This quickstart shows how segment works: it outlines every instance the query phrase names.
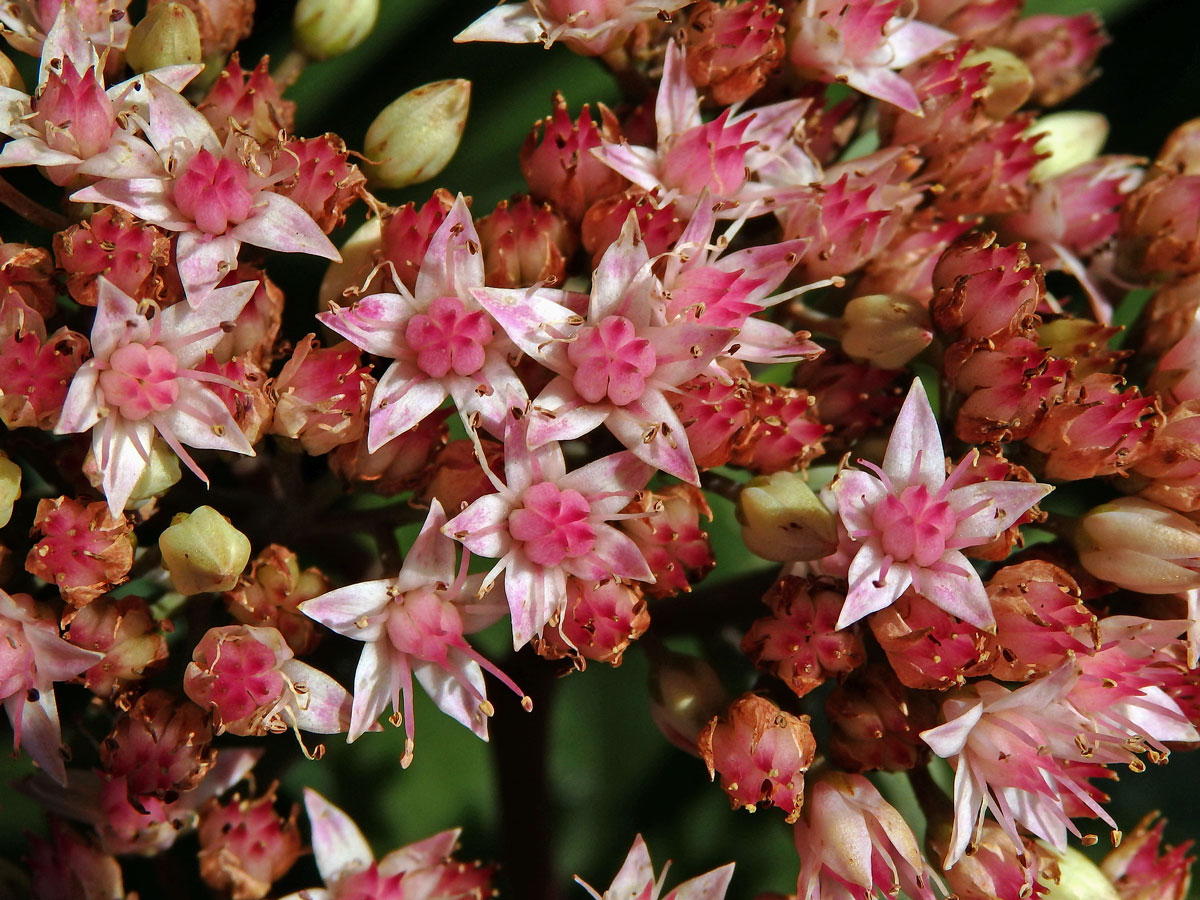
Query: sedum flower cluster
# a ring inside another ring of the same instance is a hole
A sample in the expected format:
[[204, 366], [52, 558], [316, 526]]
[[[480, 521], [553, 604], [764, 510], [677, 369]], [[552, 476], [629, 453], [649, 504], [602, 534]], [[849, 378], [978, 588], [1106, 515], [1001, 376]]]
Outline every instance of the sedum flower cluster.
[[[377, 1], [300, 0], [290, 53], [275, 65], [238, 56], [256, 21], [253, 1], [16, 0], [0, 8], [1, 31], [18, 62], [0, 55], [0, 202], [6, 209], [0, 271], [0, 697], [26, 774], [15, 786], [49, 814], [11, 888], [37, 898], [170, 896], [177, 871], [234, 900], [447, 900], [552, 895], [548, 848], [525, 846], [512, 874], [460, 859], [455, 828], [377, 856], [352, 816], [310, 787], [287, 808], [278, 781], [298, 759], [321, 760], [331, 739], [362, 745], [402, 728], [401, 768], [438, 749], [416, 739], [417, 684], [439, 710], [486, 742], [498, 687], [528, 712], [551, 698], [552, 678], [645, 652], [652, 684], [620, 704], [653, 717], [681, 774], [791, 831], [796, 900], [1094, 897], [1185, 900], [1192, 860], [1153, 817], [1127, 823], [1109, 806], [1105, 783], [1200, 745], [1200, 120], [1179, 125], [1154, 160], [1106, 153], [1100, 114], [1049, 112], [1091, 80], [1106, 37], [1095, 15], [1024, 15], [1021, 0], [525, 0], [482, 9], [455, 40], [567, 47], [617, 76], [623, 103], [573, 106], [557, 91], [511, 163], [529, 189], [486, 210], [449, 184], [399, 205], [391, 191], [438, 177], [465, 130], [471, 84], [458, 78], [413, 89], [382, 112], [357, 149], [333, 134], [299, 136], [290, 89], [305, 67], [354, 50], [375, 25]], [[732, 885], [733, 863], [666, 890], [639, 835], [605, 893], [579, 882], [596, 900], [721, 900]], [[731, 573], [708, 523], [735, 516], [758, 568]], [[329, 263], [320, 288], [282, 290], [283, 253]], [[877, 773], [902, 773], [917, 801], [901, 813]], [[545, 779], [545, 760], [506, 753], [499, 767]], [[1104, 832], [1114, 847], [1098, 867], [1077, 852]], [[511, 833], [532, 811], [509, 796], [500, 812]], [[361, 821], [394, 815], [364, 796]]]

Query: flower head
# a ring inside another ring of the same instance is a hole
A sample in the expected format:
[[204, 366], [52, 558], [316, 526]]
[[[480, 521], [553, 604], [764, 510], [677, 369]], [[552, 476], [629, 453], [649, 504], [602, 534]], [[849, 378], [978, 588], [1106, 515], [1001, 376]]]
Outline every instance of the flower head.
[[[656, 880], [646, 845], [642, 837], [638, 835], [623, 864], [610, 886], [602, 895], [577, 876], [576, 881], [584, 887], [595, 900], [625, 900], [630, 897], [636, 900], [658, 900], [664, 886], [668, 864]], [[723, 900], [735, 865], [731, 863], [684, 882], [665, 895], [664, 900]]]
[[850, 469], [843, 470], [832, 487], [840, 517], [851, 539], [860, 543], [849, 569], [850, 590], [838, 622], [839, 629], [892, 604], [910, 585], [934, 604], [981, 629], [994, 627], [994, 619], [983, 583], [961, 549], [990, 541], [1052, 489], [1047, 485], [1012, 482], [982, 482], [956, 487], [970, 467], [970, 456], [947, 478], [940, 432], [921, 382], [915, 379], [895, 424], [881, 468], [865, 463], [876, 474]]
[[466, 642], [463, 632], [480, 630], [500, 618], [505, 610], [501, 602], [487, 602], [479, 597], [483, 575], [467, 576], [468, 553], [455, 573], [455, 542], [441, 533], [447, 518], [436, 498], [423, 526], [396, 577], [342, 587], [301, 604], [300, 611], [342, 635], [365, 643], [356, 674], [353, 707], [348, 740], [352, 742], [372, 727], [389, 703], [405, 724], [406, 738], [402, 766], [411, 763], [414, 744], [413, 677], [420, 681], [439, 708], [486, 740], [488, 718], [494, 710], [486, 695], [482, 671], [489, 672], [530, 704], [513, 681]]
[[91, 337], [93, 357], [81, 366], [72, 382], [55, 432], [64, 434], [92, 431], [92, 449], [102, 476], [103, 490], [114, 516], [122, 512], [140, 477], [150, 465], [150, 447], [157, 433], [198, 477], [207, 482], [207, 478], [183, 446], [227, 450], [251, 456], [255, 453], [211, 384], [225, 380], [198, 370], [207, 352], [224, 337], [223, 323], [233, 320], [252, 294], [256, 284], [242, 283], [214, 291], [203, 309], [193, 310], [183, 303], [156, 312], [152, 306], [140, 305], [106, 280], [100, 278], [97, 311]]

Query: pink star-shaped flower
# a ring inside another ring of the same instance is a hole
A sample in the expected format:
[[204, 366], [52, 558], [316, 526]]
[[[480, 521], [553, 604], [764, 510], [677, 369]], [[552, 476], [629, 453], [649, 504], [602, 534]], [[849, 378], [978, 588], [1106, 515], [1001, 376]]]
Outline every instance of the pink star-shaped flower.
[[115, 515], [122, 512], [140, 476], [147, 469], [156, 432], [206, 485], [208, 479], [183, 446], [255, 454], [220, 396], [209, 386], [214, 383], [241, 390], [237, 384], [198, 369], [208, 353], [227, 334], [222, 324], [232, 322], [252, 295], [257, 282], [240, 283], [216, 290], [202, 308], [193, 310], [184, 302], [153, 313], [103, 278], [99, 279], [97, 312], [91, 335], [93, 357], [82, 365], [73, 377], [55, 433], [64, 434], [92, 431], [92, 447], [109, 507]]
[[685, 319], [667, 324], [659, 298], [662, 292], [632, 213], [618, 239], [605, 253], [594, 274], [587, 316], [583, 317], [570, 307], [571, 299], [565, 292], [544, 288], [528, 290], [481, 289], [472, 292], [522, 351], [558, 374], [534, 401], [527, 426], [531, 447], [582, 436], [603, 423], [635, 456], [652, 466], [696, 485], [700, 482], [683, 426], [666, 395], [707, 368], [738, 331]]
[[972, 466], [970, 455], [947, 477], [939, 429], [921, 381], [915, 380], [896, 420], [881, 468], [859, 460], [876, 474], [844, 468], [832, 486], [838, 512], [849, 537], [860, 544], [848, 570], [849, 591], [836, 627], [840, 629], [892, 604], [910, 585], [938, 607], [981, 629], [992, 629], [995, 623], [988, 596], [978, 574], [960, 550], [990, 541], [1053, 489], [1049, 485], [1014, 482], [983, 482], [955, 487]]
[[197, 65], [183, 65], [160, 68], [105, 89], [104, 84], [104, 63], [82, 25], [75, 7], [63, 2], [42, 48], [38, 85], [31, 95], [9, 87], [0, 87], [0, 132], [11, 137], [0, 152], [0, 168], [30, 165], [43, 166], [49, 178], [58, 185], [85, 183], [101, 176], [139, 177], [165, 175], [158, 154], [137, 135], [137, 123], [145, 113], [146, 77], [154, 78], [179, 91], [204, 67]]
[[410, 764], [414, 745], [413, 684], [414, 674], [440, 709], [487, 741], [487, 719], [492, 713], [483, 678], [484, 669], [522, 697], [516, 683], [466, 643], [464, 632], [481, 630], [501, 618], [506, 609], [503, 601], [488, 602], [480, 598], [483, 574], [467, 576], [468, 553], [455, 574], [456, 543], [441, 532], [447, 517], [436, 499], [397, 576], [343, 587], [302, 603], [299, 610], [342, 635], [366, 643], [355, 676], [354, 698], [348, 739], [351, 743], [372, 727], [389, 703], [397, 713], [402, 713], [406, 736], [402, 766]]
[[527, 395], [511, 364], [520, 354], [472, 294], [484, 285], [484, 267], [480, 241], [464, 198], [460, 194], [426, 250], [413, 293], [400, 284], [400, 293], [379, 293], [360, 298], [351, 308], [334, 307], [316, 318], [366, 352], [395, 360], [378, 383], [372, 403], [367, 446], [372, 453], [397, 436], [413, 428], [441, 405], [449, 394], [467, 425], [478, 414], [479, 424], [497, 436], [503, 436], [505, 416], [510, 408], [525, 406]]
[[[608, 889], [602, 895], [577, 876], [576, 880], [596, 900], [658, 900], [663, 890], [669, 862], [656, 879], [650, 857], [642, 836], [638, 834], [623, 864]], [[664, 896], [662, 900], [720, 900], [724, 897], [733, 874], [734, 864], [730, 863], [679, 884]]]
[[442, 530], [472, 552], [498, 560], [483, 582], [486, 589], [503, 571], [505, 591], [511, 612], [515, 649], [520, 648], [563, 612], [567, 602], [566, 577], [570, 575], [593, 582], [618, 577], [651, 582], [655, 578], [635, 542], [608, 522], [622, 517], [620, 512], [647, 483], [652, 470], [628, 452], [615, 453], [567, 474], [563, 452], [556, 442], [531, 450], [527, 439], [528, 415], [520, 420], [510, 419], [505, 433], [504, 482], [489, 473], [498, 492], [481, 497], [445, 525]]
[[144, 79], [147, 113], [146, 135], [161, 159], [163, 174], [157, 177], [133, 177], [115, 174], [71, 195], [74, 201], [111, 204], [178, 235], [175, 248], [177, 269], [190, 305], [200, 305], [236, 266], [242, 242], [278, 252], [304, 253], [340, 262], [340, 254], [309, 214], [293, 200], [272, 190], [271, 164], [251, 137], [234, 133], [223, 145], [206, 118], [175, 90], [149, 74]]

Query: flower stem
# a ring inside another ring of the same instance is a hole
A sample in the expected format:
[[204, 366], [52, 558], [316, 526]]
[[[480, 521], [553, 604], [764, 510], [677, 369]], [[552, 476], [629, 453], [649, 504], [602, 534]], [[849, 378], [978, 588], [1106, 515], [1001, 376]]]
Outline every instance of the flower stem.
[[47, 208], [15, 188], [0, 176], [0, 202], [20, 215], [32, 224], [50, 231], [60, 231], [70, 226], [71, 222], [66, 217]]

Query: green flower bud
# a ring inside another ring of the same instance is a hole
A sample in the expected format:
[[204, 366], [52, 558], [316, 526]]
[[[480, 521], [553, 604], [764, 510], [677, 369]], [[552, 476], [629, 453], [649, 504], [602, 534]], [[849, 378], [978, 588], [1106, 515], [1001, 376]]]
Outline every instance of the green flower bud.
[[1108, 135], [1109, 126], [1105, 117], [1099, 113], [1084, 111], [1067, 111], [1047, 115], [1034, 122], [1025, 133], [1032, 135], [1042, 135], [1035, 148], [1038, 153], [1049, 153], [1048, 157], [1039, 161], [1030, 173], [1030, 181], [1043, 181], [1072, 169], [1094, 159], [1100, 154]]
[[1058, 882], [1048, 881], [1043, 885], [1050, 889], [1042, 896], [1042, 900], [1121, 900], [1121, 896], [1116, 890], [1112, 882], [1099, 867], [1078, 850], [1068, 847], [1061, 853], [1040, 842], [1044, 851], [1057, 861], [1059, 873]]
[[1091, 575], [1132, 591], [1150, 594], [1173, 593], [1200, 587], [1200, 527], [1182, 514], [1138, 497], [1122, 497], [1093, 509], [1081, 518], [1073, 540], [1081, 563]]
[[149, 456], [149, 464], [143, 471], [130, 494], [128, 505], [135, 506], [146, 500], [164, 493], [181, 479], [180, 461], [178, 457], [163, 440], [156, 438], [152, 444]]
[[368, 129], [365, 141], [365, 155], [374, 162], [364, 167], [372, 183], [387, 188], [398, 188], [425, 181], [439, 174], [456, 152], [465, 126], [469, 107], [471, 83], [463, 78], [425, 84], [408, 92], [384, 108]]
[[231, 590], [237, 583], [248, 562], [251, 548], [250, 541], [216, 510], [208, 506], [201, 506], [190, 514], [178, 514], [160, 537], [159, 544], [164, 566], [168, 571], [175, 589], [184, 595]]
[[166, 66], [200, 62], [202, 58], [201, 40], [197, 20], [191, 9], [180, 3], [168, 2], [149, 7], [145, 16], [131, 32], [126, 51], [126, 60], [135, 71], [142, 72]]
[[649, 681], [649, 704], [652, 719], [663, 734], [677, 747], [696, 756], [700, 755], [697, 742], [700, 732], [713, 718], [723, 714], [728, 706], [728, 695], [714, 669], [703, 659], [664, 650], [652, 654]]
[[742, 536], [747, 548], [762, 558], [782, 562], [815, 560], [834, 553], [838, 543], [835, 516], [812, 491], [801, 474], [789, 472], [779, 472], [753, 479], [740, 491], [736, 512], [742, 527]]
[[843, 315], [842, 347], [848, 355], [884, 369], [899, 369], [922, 352], [932, 342], [933, 334], [928, 311], [913, 299], [900, 295], [885, 295], [879, 294], [854, 298], [846, 306]]
[[346, 53], [361, 44], [374, 28], [379, 11], [379, 0], [299, 0], [294, 12], [293, 25], [293, 41], [303, 53], [316, 60], [323, 60]]
[[0, 450], [0, 527], [7, 525], [10, 520], [14, 503], [21, 495], [21, 479], [22, 475], [20, 467], [10, 459], [4, 452]]
[[1034, 86], [1034, 78], [1029, 68], [1022, 59], [1009, 51], [998, 47], [990, 46], [973, 50], [966, 55], [962, 63], [963, 68], [987, 63], [990, 68], [986, 78], [986, 88], [982, 98], [984, 111], [993, 119], [1004, 119], [1019, 109], [1031, 96]]

